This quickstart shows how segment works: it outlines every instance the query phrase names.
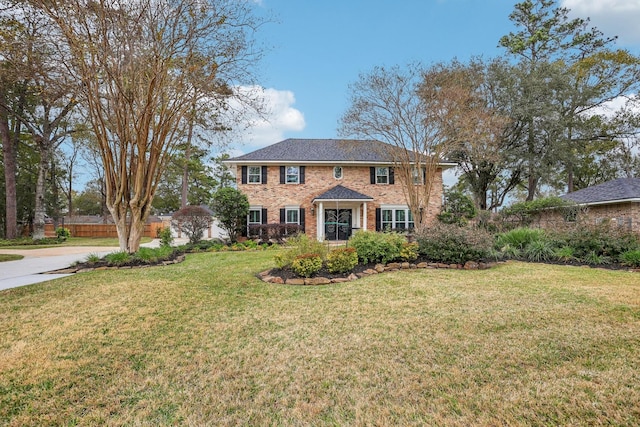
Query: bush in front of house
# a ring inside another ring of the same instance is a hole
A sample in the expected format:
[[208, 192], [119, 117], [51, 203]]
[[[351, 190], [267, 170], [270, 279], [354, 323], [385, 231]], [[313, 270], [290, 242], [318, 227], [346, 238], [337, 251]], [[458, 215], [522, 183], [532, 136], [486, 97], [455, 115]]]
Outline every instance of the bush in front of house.
[[71, 238], [71, 233], [69, 229], [64, 227], [57, 227], [55, 231], [56, 232], [56, 236], [59, 241], [66, 241], [70, 236]]
[[309, 253], [305, 254], [297, 255], [293, 260], [291, 264], [291, 269], [299, 276], [308, 278], [312, 276], [322, 269], [323, 261], [319, 254]]
[[418, 251], [420, 255], [431, 261], [452, 264], [463, 264], [468, 261], [477, 261], [488, 258], [490, 256], [493, 244], [493, 239], [492, 235], [482, 229], [474, 227], [463, 227], [453, 224], [436, 223], [433, 227], [425, 228], [416, 233], [415, 237], [419, 247]]
[[348, 246], [355, 248], [358, 255], [359, 260], [366, 264], [369, 263], [387, 263], [392, 261], [399, 260], [403, 244], [406, 243], [406, 237], [401, 234], [390, 232], [379, 232], [360, 230], [353, 234], [348, 242]]
[[590, 263], [594, 263], [599, 260], [618, 260], [623, 253], [640, 249], [640, 239], [633, 233], [607, 221], [596, 225], [585, 225], [566, 233], [558, 234], [556, 238], [563, 246], [568, 246], [574, 248], [574, 255], [578, 260]]
[[631, 267], [636, 268], [640, 268], [640, 249], [635, 250], [630, 250], [625, 252], [620, 255], [620, 260], [622, 264]]
[[358, 255], [354, 247], [346, 247], [344, 248], [337, 248], [330, 251], [327, 255], [326, 262], [327, 270], [331, 273], [346, 273], [351, 271], [358, 265]]
[[281, 269], [289, 267], [297, 256], [305, 254], [314, 254], [319, 256], [321, 260], [325, 260], [328, 251], [327, 247], [321, 242], [314, 239], [310, 239], [306, 234], [302, 233], [288, 239], [287, 243], [287, 247], [274, 256], [277, 267]]

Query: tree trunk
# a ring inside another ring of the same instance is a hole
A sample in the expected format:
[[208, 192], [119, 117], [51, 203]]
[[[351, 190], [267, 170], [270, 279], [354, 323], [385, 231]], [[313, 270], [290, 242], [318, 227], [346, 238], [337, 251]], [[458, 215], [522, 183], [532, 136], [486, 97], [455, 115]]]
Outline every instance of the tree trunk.
[[11, 137], [11, 133], [9, 128], [8, 117], [6, 111], [0, 108], [0, 137], [3, 148], [5, 191], [5, 216], [6, 225], [5, 236], [6, 239], [15, 239], [17, 236], [17, 211], [16, 188], [16, 150], [15, 139]]
[[188, 203], [188, 186], [189, 168], [189, 164], [191, 153], [191, 144], [193, 132], [193, 119], [191, 119], [189, 124], [185, 154], [183, 170], [181, 196], [181, 209], [185, 208]]
[[40, 158], [35, 193], [35, 202], [34, 217], [33, 232], [32, 236], [33, 240], [37, 240], [45, 238], [45, 210], [46, 212], [45, 195], [46, 179], [49, 163], [49, 150], [43, 147], [42, 141], [38, 141], [38, 145], [40, 148]]

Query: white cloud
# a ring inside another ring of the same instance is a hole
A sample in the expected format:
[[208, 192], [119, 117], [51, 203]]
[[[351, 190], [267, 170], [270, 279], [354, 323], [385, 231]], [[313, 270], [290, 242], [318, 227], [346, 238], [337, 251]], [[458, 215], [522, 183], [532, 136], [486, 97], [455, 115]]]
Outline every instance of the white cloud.
[[636, 0], [561, 0], [561, 6], [565, 7], [571, 10], [571, 16], [591, 19], [591, 24], [600, 30], [607, 36], [618, 36], [618, 44], [621, 46], [630, 46], [640, 44], [640, 12], [640, 1]]
[[281, 141], [284, 137], [285, 132], [291, 132], [302, 131], [306, 125], [304, 116], [302, 112], [293, 107], [295, 103], [295, 97], [292, 91], [284, 90], [279, 90], [271, 88], [261, 89], [259, 96], [263, 103], [265, 112], [262, 115], [252, 114], [248, 121], [251, 124], [237, 138], [238, 143], [234, 145], [235, 151], [251, 151]]

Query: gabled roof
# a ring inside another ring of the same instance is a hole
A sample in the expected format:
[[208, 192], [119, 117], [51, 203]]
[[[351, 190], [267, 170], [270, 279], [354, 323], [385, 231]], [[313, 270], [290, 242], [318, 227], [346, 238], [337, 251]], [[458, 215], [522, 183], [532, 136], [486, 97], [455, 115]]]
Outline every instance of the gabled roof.
[[[226, 160], [225, 163], [266, 163], [270, 162], [287, 163], [326, 163], [330, 164], [345, 163], [389, 164], [393, 162], [390, 151], [398, 148], [390, 144], [375, 140], [331, 139], [287, 139], [244, 155]], [[442, 164], [447, 167], [450, 164]]]
[[341, 185], [337, 185], [324, 193], [314, 198], [313, 201], [321, 201], [348, 200], [352, 201], [361, 200], [373, 200], [373, 198], [350, 189], [345, 187]]
[[564, 194], [561, 198], [574, 201], [579, 204], [601, 204], [625, 202], [640, 202], [640, 178], [620, 178], [570, 193]]

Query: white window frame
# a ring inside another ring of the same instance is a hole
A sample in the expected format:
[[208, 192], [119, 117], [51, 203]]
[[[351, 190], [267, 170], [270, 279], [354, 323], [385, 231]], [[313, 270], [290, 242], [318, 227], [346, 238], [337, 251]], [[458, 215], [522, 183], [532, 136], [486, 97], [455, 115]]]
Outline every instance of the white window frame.
[[[262, 224], [262, 207], [250, 207], [247, 219], [247, 224], [250, 225], [257, 225]], [[253, 212], [257, 212], [258, 222], [251, 221], [251, 213]]]
[[[342, 166], [334, 166], [333, 171], [333, 175], [334, 179], [342, 179], [343, 177], [343, 170]], [[339, 173], [336, 172], [340, 171], [339, 172]]]
[[389, 171], [389, 167], [376, 167], [375, 170], [375, 180], [376, 184], [389, 184], [389, 178], [390, 174]]
[[[290, 224], [300, 224], [300, 211], [299, 207], [285, 207], [285, 223]], [[296, 220], [291, 222], [289, 216], [290, 212], [291, 214], [295, 213]]]
[[[261, 184], [262, 179], [262, 167], [260, 166], [248, 166], [247, 169], [247, 183], [250, 184]], [[256, 168], [258, 172], [256, 174], [255, 172]], [[254, 169], [253, 173], [252, 174], [252, 169]]]
[[[408, 206], [396, 205], [383, 205], [381, 208], [381, 218], [380, 225], [382, 230], [390, 229], [395, 230], [410, 230], [415, 228], [415, 221], [411, 212]], [[399, 220], [399, 216], [403, 216], [404, 220]]]
[[298, 166], [286, 166], [285, 173], [285, 183], [288, 184], [299, 184], [300, 182], [300, 167]]

